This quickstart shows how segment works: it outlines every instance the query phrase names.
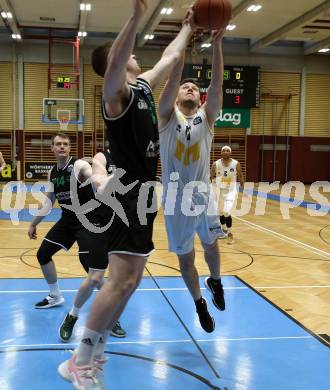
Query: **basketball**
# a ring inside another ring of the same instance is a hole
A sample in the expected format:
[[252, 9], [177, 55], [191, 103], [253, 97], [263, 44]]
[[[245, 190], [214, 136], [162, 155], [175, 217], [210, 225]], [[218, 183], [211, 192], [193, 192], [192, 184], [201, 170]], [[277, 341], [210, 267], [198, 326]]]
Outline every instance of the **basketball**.
[[222, 29], [229, 23], [231, 16], [232, 10], [232, 6], [230, 0], [197, 0], [194, 5], [195, 22], [197, 26], [205, 28], [211, 30], [218, 30]]

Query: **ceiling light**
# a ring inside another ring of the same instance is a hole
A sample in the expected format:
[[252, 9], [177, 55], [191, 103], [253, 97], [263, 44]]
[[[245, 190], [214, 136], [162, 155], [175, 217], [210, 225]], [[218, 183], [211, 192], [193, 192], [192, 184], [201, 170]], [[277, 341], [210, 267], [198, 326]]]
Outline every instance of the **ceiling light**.
[[233, 30], [236, 28], [236, 25], [232, 24], [228, 24], [230, 25], [227, 25], [226, 30], [232, 31]]
[[154, 39], [154, 34], [146, 34], [144, 38], [146, 40], [150, 40]]
[[21, 35], [19, 34], [13, 34], [11, 35], [13, 39], [21, 40], [19, 39], [21, 39]]
[[173, 12], [173, 8], [161, 8], [163, 9], [159, 12], [163, 15], [169, 15]]
[[91, 4], [89, 3], [80, 3], [80, 10], [83, 11], [90, 11], [91, 9]]
[[85, 32], [82, 31], [79, 31], [78, 33], [78, 37], [86, 37], [87, 36], [87, 32], [83, 31]]
[[260, 4], [256, 5], [252, 5], [247, 8], [247, 11], [250, 12], [255, 12], [259, 11], [262, 7], [262, 5], [258, 5]]
[[3, 11], [2, 10], [1, 15], [4, 19], [12, 19], [13, 17], [12, 13], [11, 12], [7, 12]]
[[206, 48], [207, 48], [211, 47], [211, 43], [203, 43], [201, 46], [201, 47]]
[[329, 48], [324, 48], [319, 50], [318, 51], [318, 52], [323, 53], [329, 52], [330, 50]]

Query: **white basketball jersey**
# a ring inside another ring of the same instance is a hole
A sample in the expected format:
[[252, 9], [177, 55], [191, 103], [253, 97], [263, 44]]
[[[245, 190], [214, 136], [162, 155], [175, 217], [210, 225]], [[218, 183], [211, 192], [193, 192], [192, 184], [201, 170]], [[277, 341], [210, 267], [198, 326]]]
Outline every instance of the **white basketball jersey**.
[[164, 193], [166, 193], [168, 182], [169, 184], [171, 172], [179, 172], [179, 191], [189, 183], [193, 181], [200, 181], [206, 183], [209, 187], [210, 169], [210, 154], [213, 136], [213, 132], [208, 123], [204, 109], [200, 108], [194, 116], [186, 117], [176, 108], [166, 126], [160, 130], [160, 153], [162, 169], [162, 182], [164, 186]]
[[220, 159], [216, 161], [216, 168], [217, 184], [221, 186], [219, 187], [222, 189], [226, 189], [230, 191], [235, 191], [236, 189], [237, 177], [237, 167], [238, 161], [232, 158], [228, 165], [229, 166], [224, 165], [223, 161], [224, 160]]

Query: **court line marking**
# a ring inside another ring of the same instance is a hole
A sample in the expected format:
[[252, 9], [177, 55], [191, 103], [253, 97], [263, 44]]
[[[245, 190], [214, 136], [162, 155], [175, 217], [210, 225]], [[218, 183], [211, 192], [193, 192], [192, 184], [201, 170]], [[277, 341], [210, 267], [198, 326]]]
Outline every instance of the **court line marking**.
[[257, 230], [263, 231], [275, 236], [284, 241], [292, 243], [299, 247], [300, 247], [313, 253], [324, 257], [328, 259], [330, 259], [330, 253], [314, 247], [284, 235], [259, 225], [243, 219], [243, 218], [238, 217], [234, 217], [234, 218], [239, 220], [246, 224], [247, 224], [253, 227]]
[[[25, 227], [0, 227], [0, 230], [26, 230], [27, 232], [28, 228], [28, 225]], [[50, 228], [48, 227], [38, 226], [38, 230], [49, 230]], [[49, 221], [45, 221], [46, 223], [50, 223], [54, 224], [54, 222]], [[27, 224], [30, 224], [30, 222], [27, 222]]]
[[[321, 289], [326, 288], [324, 289], [330, 288], [330, 285], [304, 285], [302, 286], [254, 286], [255, 289], [269, 289], [267, 290], [276, 289], [308, 289], [317, 288]], [[49, 293], [49, 290], [0, 290], [0, 294], [21, 293]], [[231, 287], [224, 287], [224, 290], [250, 290], [250, 288], [245, 286], [235, 286]], [[161, 288], [162, 291], [188, 291], [188, 288]], [[141, 288], [136, 290], [136, 292], [153, 291], [159, 292], [159, 288]], [[78, 289], [62, 289], [61, 292], [70, 293], [74, 293], [78, 291]], [[206, 290], [206, 287], [201, 287], [201, 290]], [[94, 290], [95, 293], [99, 290]], [[1, 279], [0, 282], [1, 284]]]
[[[201, 342], [214, 342], [237, 341], [253, 341], [284, 340], [307, 339], [314, 339], [314, 337], [310, 335], [311, 336], [284, 336], [262, 337], [253, 337], [231, 338], [203, 339], [196, 339], [196, 341]], [[108, 342], [107, 345], [130, 344], [147, 344], [170, 343], [192, 343], [192, 339], [183, 339], [181, 340], [152, 340], [130, 341], [120, 341]], [[21, 348], [26, 348], [55, 347], [57, 346], [74, 347], [80, 344], [78, 343], [72, 343], [40, 344], [23, 344], [13, 345], [9, 344], [7, 345], [1, 344], [0, 349]]]

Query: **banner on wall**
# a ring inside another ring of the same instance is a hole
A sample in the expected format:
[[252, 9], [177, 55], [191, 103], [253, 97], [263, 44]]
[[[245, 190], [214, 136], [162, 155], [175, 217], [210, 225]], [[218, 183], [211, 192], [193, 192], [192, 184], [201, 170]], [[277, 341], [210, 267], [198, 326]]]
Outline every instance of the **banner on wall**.
[[16, 170], [13, 170], [13, 166], [12, 161], [10, 161], [6, 160], [6, 165], [4, 168], [0, 173], [0, 181], [13, 181], [17, 180], [17, 174]]
[[35, 180], [46, 179], [47, 181], [48, 173], [52, 167], [53, 167], [54, 163], [44, 162], [36, 162], [38, 163], [30, 162], [26, 162], [25, 165], [25, 179], [28, 180]]
[[220, 113], [215, 122], [215, 127], [238, 128], [250, 128], [250, 124], [251, 118], [250, 109], [222, 109]]

